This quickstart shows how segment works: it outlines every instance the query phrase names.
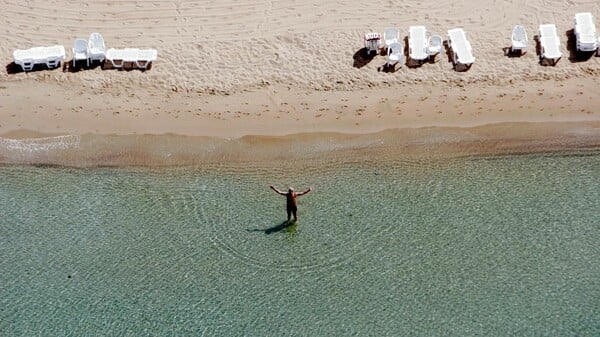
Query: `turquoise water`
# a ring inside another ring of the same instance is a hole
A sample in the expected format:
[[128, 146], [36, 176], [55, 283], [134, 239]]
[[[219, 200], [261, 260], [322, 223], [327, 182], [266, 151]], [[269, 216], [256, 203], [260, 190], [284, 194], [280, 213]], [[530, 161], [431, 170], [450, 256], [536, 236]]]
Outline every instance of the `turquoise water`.
[[[575, 153], [420, 161], [391, 160], [316, 162], [296, 161], [168, 169], [77, 169], [56, 167], [0, 166], [0, 335], [5, 336], [510, 336], [600, 336], [600, 152]], [[314, 191], [300, 199], [299, 222], [285, 226], [284, 199], [268, 189], [270, 183], [282, 188], [291, 184], [300, 190], [313, 185]]]

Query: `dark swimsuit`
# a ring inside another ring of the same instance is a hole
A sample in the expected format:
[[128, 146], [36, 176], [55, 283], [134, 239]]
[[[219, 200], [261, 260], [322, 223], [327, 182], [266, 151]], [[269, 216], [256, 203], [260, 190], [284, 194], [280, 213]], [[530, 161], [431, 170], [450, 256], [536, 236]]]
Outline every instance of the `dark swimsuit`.
[[287, 210], [291, 211], [295, 211], [297, 210], [297, 206], [295, 201], [292, 196], [287, 195], [286, 198], [287, 203], [286, 201]]

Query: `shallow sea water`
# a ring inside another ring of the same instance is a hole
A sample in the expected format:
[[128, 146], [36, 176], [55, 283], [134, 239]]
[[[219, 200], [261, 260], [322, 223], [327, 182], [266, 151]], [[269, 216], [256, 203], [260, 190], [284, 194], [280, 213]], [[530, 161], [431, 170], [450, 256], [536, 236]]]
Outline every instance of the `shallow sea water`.
[[[161, 169], [71, 168], [23, 166], [0, 166], [0, 336], [498, 336], [599, 336], [600, 328], [600, 151], [587, 152], [417, 161], [392, 160], [308, 162], [298, 161]], [[267, 189], [270, 183], [282, 189], [291, 184], [300, 190], [312, 185], [315, 191], [300, 198], [299, 222], [285, 225], [284, 198]]]

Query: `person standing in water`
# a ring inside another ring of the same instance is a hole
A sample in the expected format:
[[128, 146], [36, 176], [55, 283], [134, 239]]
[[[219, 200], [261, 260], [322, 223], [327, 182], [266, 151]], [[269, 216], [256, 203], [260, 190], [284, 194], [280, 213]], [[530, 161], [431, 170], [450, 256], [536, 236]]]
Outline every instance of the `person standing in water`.
[[298, 193], [291, 187], [288, 188], [288, 192], [283, 192], [279, 190], [272, 185], [269, 187], [277, 193], [286, 197], [287, 218], [289, 222], [293, 213], [294, 221], [298, 220], [297, 219], [297, 208], [296, 197], [304, 195], [312, 191], [312, 187], [308, 188], [306, 191]]

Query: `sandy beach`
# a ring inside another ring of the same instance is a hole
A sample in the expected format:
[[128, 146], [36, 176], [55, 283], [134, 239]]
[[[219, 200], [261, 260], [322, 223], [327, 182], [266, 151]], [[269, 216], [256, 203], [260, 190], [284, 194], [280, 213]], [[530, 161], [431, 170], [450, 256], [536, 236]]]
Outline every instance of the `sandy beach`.
[[[367, 134], [389, 129], [407, 129], [429, 127], [472, 127], [498, 123], [549, 123], [576, 122], [588, 128], [596, 141], [599, 137], [600, 57], [575, 53], [572, 33], [574, 13], [586, 11], [600, 17], [600, 3], [592, 1], [481, 1], [474, 4], [467, 1], [407, 1], [396, 4], [378, 0], [369, 2], [303, 1], [288, 0], [271, 2], [221, 0], [217, 3], [190, 1], [102, 1], [71, 3], [60, 1], [6, 1], [0, 19], [5, 25], [5, 38], [0, 41], [0, 56], [7, 70], [0, 73], [0, 134], [8, 138], [28, 138], [35, 135], [153, 135], [168, 134], [205, 137], [234, 138], [251, 135], [266, 136], [328, 132]], [[394, 72], [381, 71], [385, 56], [366, 59], [362, 53], [364, 33], [397, 26], [405, 39], [410, 25], [425, 25], [430, 33], [445, 36], [448, 29], [462, 26], [471, 42], [476, 61], [468, 71], [456, 72], [445, 52], [419, 67], [401, 66]], [[104, 69], [97, 65], [89, 69], [74, 69], [68, 65], [74, 38], [86, 38], [91, 32], [101, 32], [108, 48], [140, 47], [158, 49], [158, 60], [148, 71]], [[12, 50], [54, 44], [64, 44], [68, 58], [61, 69], [21, 72], [12, 62]], [[563, 56], [556, 66], [541, 66], [534, 38], [540, 23], [555, 23], [558, 29]], [[516, 24], [523, 24], [529, 32], [530, 48], [522, 57], [508, 57], [503, 50], [509, 46], [511, 29]], [[511, 133], [505, 130], [500, 139]]]
[[[241, 0], [167, 1], [163, 0], [1, 1], [0, 92], [0, 336], [282, 336], [600, 336], [600, 216], [600, 55], [576, 53], [572, 19], [577, 12], [592, 12], [600, 31], [600, 0], [439, 0], [435, 1]], [[397, 26], [405, 45], [410, 25], [425, 25], [430, 33], [445, 37], [451, 28], [465, 28], [476, 61], [467, 71], [455, 71], [447, 48], [431, 62], [384, 71], [385, 56], [365, 57], [363, 34]], [[71, 67], [73, 42], [101, 32], [107, 48], [156, 48], [159, 57], [149, 70], [120, 70], [96, 64], [88, 68]], [[13, 50], [63, 44], [67, 56], [60, 68], [22, 72], [13, 62]], [[555, 66], [541, 65], [535, 36], [541, 23], [557, 25], [562, 57]], [[514, 24], [526, 27], [530, 44], [527, 53], [517, 58], [506, 54]], [[312, 190], [298, 200], [298, 219], [290, 219], [291, 201], [268, 188]]]

